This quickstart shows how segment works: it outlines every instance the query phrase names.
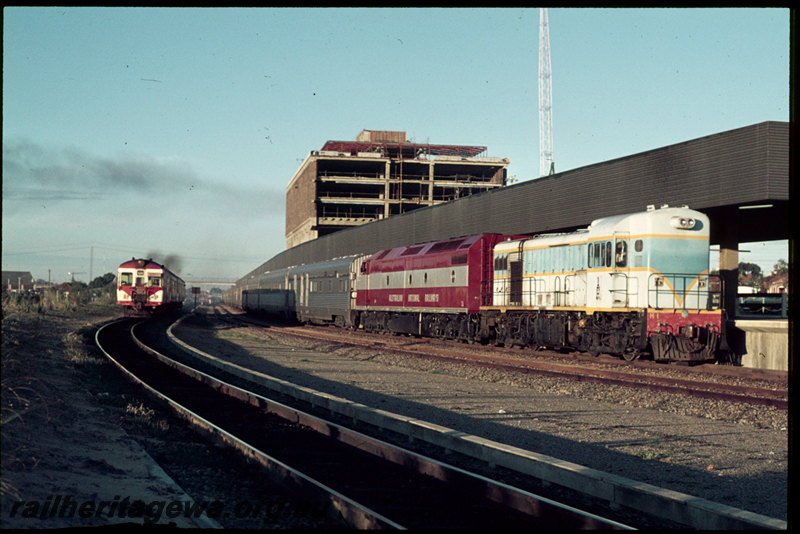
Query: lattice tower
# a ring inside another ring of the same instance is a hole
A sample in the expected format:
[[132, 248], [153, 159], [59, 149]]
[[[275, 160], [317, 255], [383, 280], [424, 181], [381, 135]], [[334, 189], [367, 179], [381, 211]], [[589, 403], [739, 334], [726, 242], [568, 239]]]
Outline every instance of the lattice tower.
[[539, 124], [540, 162], [540, 177], [554, 173], [553, 135], [552, 126], [552, 90], [549, 29], [547, 8], [540, 8], [539, 71], [538, 69]]

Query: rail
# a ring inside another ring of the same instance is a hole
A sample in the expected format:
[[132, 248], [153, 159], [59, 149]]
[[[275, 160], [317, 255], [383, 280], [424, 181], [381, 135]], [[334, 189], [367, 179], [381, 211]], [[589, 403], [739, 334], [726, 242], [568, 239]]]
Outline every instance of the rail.
[[[626, 525], [580, 510], [461, 469], [347, 428], [232, 384], [159, 353], [131, 332], [135, 344], [163, 365], [155, 370], [150, 367], [151, 359], [130, 352], [131, 344], [124, 341], [120, 331], [105, 333], [106, 326], [96, 334], [97, 345], [129, 376], [207, 434], [239, 450], [247, 457], [263, 465], [272, 478], [291, 484], [331, 505], [354, 528], [420, 528], [430, 525], [486, 528], [490, 526], [592, 529], [631, 529]], [[266, 422], [276, 415], [289, 422], [279, 425], [277, 432], [281, 439], [268, 435]], [[114, 359], [122, 341], [126, 354], [122, 359]], [[469, 509], [464, 508], [464, 501], [471, 503]], [[149, 379], [140, 380], [141, 373]]]
[[243, 367], [199, 350], [180, 340], [172, 331], [181, 321], [169, 327], [168, 338], [189, 355], [231, 374], [353, 421], [400, 434], [450, 451], [459, 453], [557, 485], [572, 489], [606, 502], [612, 507], [632, 509], [700, 529], [787, 529], [787, 522], [689, 495], [657, 487], [504, 444], [425, 421], [356, 403], [333, 395], [290, 383]]

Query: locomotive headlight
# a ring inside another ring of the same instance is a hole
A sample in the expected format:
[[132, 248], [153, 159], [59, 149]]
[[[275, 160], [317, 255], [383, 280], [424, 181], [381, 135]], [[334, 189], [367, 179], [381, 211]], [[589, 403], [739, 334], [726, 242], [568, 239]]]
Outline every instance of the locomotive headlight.
[[695, 227], [695, 219], [690, 217], [673, 216], [670, 220], [670, 224], [673, 228], [682, 229], [691, 229]]

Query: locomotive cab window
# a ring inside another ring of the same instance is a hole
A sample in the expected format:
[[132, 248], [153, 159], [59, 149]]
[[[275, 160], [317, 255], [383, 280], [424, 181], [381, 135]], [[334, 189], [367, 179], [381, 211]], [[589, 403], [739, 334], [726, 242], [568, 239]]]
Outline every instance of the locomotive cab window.
[[623, 240], [616, 241], [615, 254], [615, 267], [625, 267], [627, 264], [627, 242]]
[[160, 277], [150, 277], [148, 285], [151, 287], [160, 287], [161, 285], [161, 281]]
[[130, 286], [132, 283], [132, 273], [121, 273], [120, 276], [120, 285], [126, 286]]

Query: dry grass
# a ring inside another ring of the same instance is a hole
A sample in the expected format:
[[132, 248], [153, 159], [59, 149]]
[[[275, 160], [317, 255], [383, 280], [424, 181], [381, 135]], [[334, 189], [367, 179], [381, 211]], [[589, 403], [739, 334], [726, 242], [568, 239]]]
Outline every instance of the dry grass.
[[[8, 295], [4, 291], [2, 313], [2, 345], [0, 355], [0, 426], [3, 446], [0, 452], [3, 470], [10, 467], [27, 468], [34, 466], [36, 459], [25, 454], [25, 448], [18, 439], [28, 431], [25, 427], [30, 420], [48, 420], [51, 416], [50, 409], [57, 400], [53, 394], [51, 385], [41, 378], [47, 375], [47, 367], [61, 359], [76, 367], [95, 366], [103, 361], [87, 351], [86, 338], [92, 331], [91, 323], [97, 321], [100, 316], [111, 317], [118, 313], [114, 306], [97, 302], [85, 303], [64, 301], [63, 306], [51, 306], [47, 299]], [[16, 488], [3, 477], [0, 493], [4, 497], [18, 497]]]

